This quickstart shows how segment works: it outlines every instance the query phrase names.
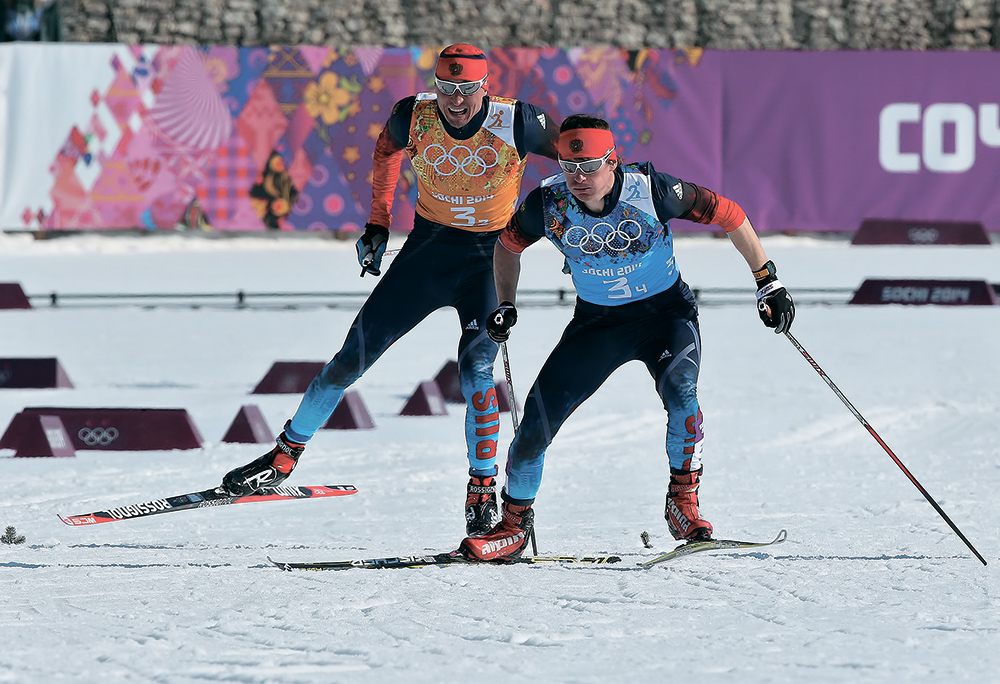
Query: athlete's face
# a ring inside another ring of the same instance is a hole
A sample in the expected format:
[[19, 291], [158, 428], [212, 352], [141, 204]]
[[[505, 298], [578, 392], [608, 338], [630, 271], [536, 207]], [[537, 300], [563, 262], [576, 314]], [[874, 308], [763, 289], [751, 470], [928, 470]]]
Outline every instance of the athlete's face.
[[[570, 173], [564, 170], [567, 186], [576, 199], [583, 203], [592, 211], [599, 212], [604, 208], [604, 197], [611, 192], [614, 185], [614, 172], [618, 163], [616, 159], [607, 159], [594, 173], [586, 174], [578, 166], [575, 173]], [[587, 161], [581, 158], [566, 161], [576, 162]]]
[[[439, 109], [447, 122], [455, 128], [460, 128], [468, 124], [483, 106], [483, 100], [486, 95], [486, 79], [480, 82], [460, 81], [437, 81], [436, 86], [438, 94], [437, 98]], [[480, 84], [472, 94], [464, 94], [462, 90], [469, 90], [475, 82]], [[449, 95], [446, 91], [450, 91]]]

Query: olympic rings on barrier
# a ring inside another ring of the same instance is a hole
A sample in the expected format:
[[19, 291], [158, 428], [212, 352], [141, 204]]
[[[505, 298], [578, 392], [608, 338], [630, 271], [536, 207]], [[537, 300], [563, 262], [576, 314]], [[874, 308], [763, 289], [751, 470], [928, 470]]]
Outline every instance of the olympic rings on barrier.
[[102, 427], [90, 428], [85, 427], [80, 429], [77, 435], [79, 439], [89, 446], [108, 446], [119, 437], [119, 432], [115, 427], [105, 428]]
[[566, 246], [577, 248], [586, 254], [595, 255], [606, 249], [610, 252], [615, 252], [627, 249], [631, 244], [642, 236], [643, 229], [641, 224], [632, 219], [624, 219], [616, 227], [606, 222], [597, 223], [591, 228], [575, 225], [568, 229], [562, 237], [562, 241]]
[[[468, 147], [461, 145], [453, 147], [449, 152], [441, 145], [436, 143], [428, 146], [423, 153], [423, 160], [433, 168], [439, 176], [450, 176], [461, 170], [470, 177], [477, 177], [482, 175], [489, 169], [498, 165], [499, 155], [495, 149], [486, 145], [480, 147], [474, 152]], [[487, 151], [485, 157], [480, 153]], [[433, 149], [435, 153], [431, 154]]]

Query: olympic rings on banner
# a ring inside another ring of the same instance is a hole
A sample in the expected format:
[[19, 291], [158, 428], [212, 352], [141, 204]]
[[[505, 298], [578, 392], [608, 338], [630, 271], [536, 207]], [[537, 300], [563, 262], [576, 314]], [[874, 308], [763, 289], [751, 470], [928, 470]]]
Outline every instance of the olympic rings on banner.
[[104, 427], [88, 428], [85, 427], [80, 429], [77, 436], [82, 441], [89, 446], [108, 446], [120, 435], [119, 431], [115, 427], [103, 428]]
[[[477, 177], [482, 175], [489, 169], [498, 165], [499, 155], [495, 149], [486, 145], [480, 147], [473, 153], [469, 147], [460, 145], [453, 147], [450, 151], [446, 151], [442, 145], [435, 143], [424, 149], [423, 156], [424, 161], [433, 168], [439, 176], [450, 176], [460, 170], [470, 177]], [[486, 155], [481, 154], [485, 151]]]
[[606, 222], [597, 223], [591, 228], [575, 225], [568, 229], [562, 237], [563, 244], [569, 247], [577, 248], [586, 254], [595, 255], [606, 249], [610, 252], [616, 252], [624, 250], [641, 237], [643, 230], [642, 225], [632, 219], [624, 219], [616, 227]]

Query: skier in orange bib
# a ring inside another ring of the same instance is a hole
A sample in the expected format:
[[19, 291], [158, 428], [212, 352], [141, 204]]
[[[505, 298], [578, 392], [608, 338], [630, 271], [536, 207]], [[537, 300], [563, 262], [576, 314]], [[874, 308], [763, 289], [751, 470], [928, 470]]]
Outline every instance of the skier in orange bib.
[[314, 379], [271, 452], [225, 475], [223, 486], [232, 493], [248, 493], [286, 480], [309, 439], [326, 422], [348, 388], [367, 371], [387, 348], [435, 310], [448, 306], [457, 309], [461, 333], [458, 348], [460, 384], [467, 405], [465, 427], [470, 476], [465, 509], [467, 535], [474, 536], [490, 530], [499, 520], [495, 490], [499, 412], [492, 373], [498, 346], [486, 333], [485, 321], [498, 304], [493, 276], [494, 243], [516, 208], [528, 152], [557, 158], [558, 126], [538, 107], [516, 100], [488, 95], [488, 56], [472, 45], [455, 44], [440, 52], [435, 73], [435, 92], [417, 94], [398, 101], [375, 145], [372, 210], [364, 234], [356, 243], [363, 274], [381, 275], [381, 263], [388, 239], [393, 199], [404, 155], [408, 156], [417, 178], [418, 195], [414, 225], [402, 247], [359, 312], [340, 351]]

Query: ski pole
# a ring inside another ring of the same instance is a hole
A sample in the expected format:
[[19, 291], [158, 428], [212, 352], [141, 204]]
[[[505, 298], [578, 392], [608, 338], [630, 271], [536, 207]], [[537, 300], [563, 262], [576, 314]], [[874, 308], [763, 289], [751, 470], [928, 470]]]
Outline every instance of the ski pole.
[[[517, 406], [512, 383], [509, 359], [506, 342], [505, 341], [500, 344], [505, 371], [505, 376], [507, 384], [508, 397], [510, 406], [513, 432], [516, 437], [519, 427], [519, 423], [517, 415]], [[534, 527], [532, 526], [530, 537], [533, 555], [537, 555], [537, 545], [535, 536]]]
[[517, 414], [517, 408], [512, 383], [509, 359], [506, 342], [502, 342], [501, 345], [502, 356], [505, 369], [505, 375], [510, 406], [513, 430], [515, 436], [519, 428], [519, 422]]
[[910, 472], [907, 468], [827, 375], [801, 344], [794, 338], [788, 330], [783, 333], [827, 384], [892, 459], [905, 475], [966, 545], [983, 564], [987, 566], [987, 562], [940, 506]]
[[[362, 269], [359, 277], [363, 277], [366, 275], [368, 267], [373, 263], [374, 259], [374, 254], [367, 254], [362, 263]], [[399, 249], [387, 250], [389, 251], [384, 252], [383, 257], [394, 255], [401, 250]]]

